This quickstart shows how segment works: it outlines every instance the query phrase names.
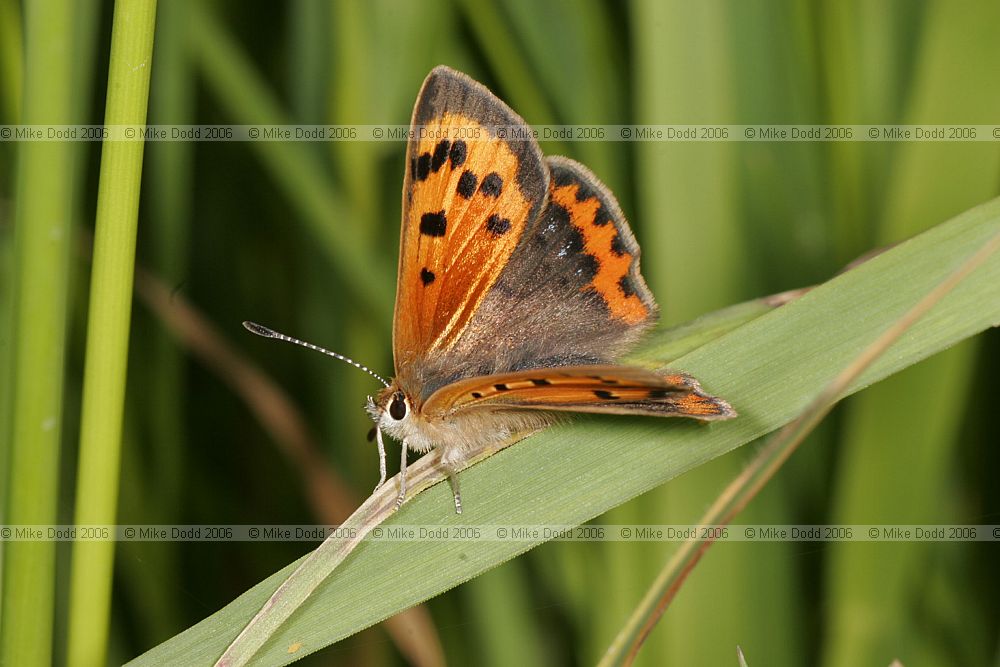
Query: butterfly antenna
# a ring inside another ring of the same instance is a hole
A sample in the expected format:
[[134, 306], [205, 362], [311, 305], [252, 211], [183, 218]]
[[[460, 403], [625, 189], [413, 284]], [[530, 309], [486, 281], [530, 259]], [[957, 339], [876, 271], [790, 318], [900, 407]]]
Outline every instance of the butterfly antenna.
[[301, 346], [335, 358], [345, 362], [367, 373], [382, 383], [386, 387], [391, 386], [384, 378], [367, 367], [345, 356], [305, 341], [292, 337], [286, 335], [254, 322], [248, 321], [244, 321], [243, 326], [249, 331], [259, 336], [281, 340]]

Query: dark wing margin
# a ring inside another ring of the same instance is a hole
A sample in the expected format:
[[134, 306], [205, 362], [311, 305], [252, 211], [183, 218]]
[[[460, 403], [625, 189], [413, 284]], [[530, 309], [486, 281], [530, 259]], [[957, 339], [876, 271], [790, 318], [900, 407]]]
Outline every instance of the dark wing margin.
[[[431, 132], [440, 128], [440, 118], [454, 113], [487, 130], [481, 136], [449, 137], [467, 142], [481, 140], [490, 145], [498, 129], [527, 128], [525, 121], [485, 86], [463, 73], [440, 64], [428, 74], [418, 95], [411, 119], [411, 129], [425, 128]], [[548, 176], [541, 152], [535, 140], [526, 134], [516, 140], [501, 140], [516, 159], [518, 166], [516, 179], [520, 188], [535, 205], [541, 207], [548, 184]], [[408, 141], [407, 154], [409, 168], [404, 181], [404, 209], [408, 179], [416, 175], [419, 166], [421, 139], [418, 133]]]

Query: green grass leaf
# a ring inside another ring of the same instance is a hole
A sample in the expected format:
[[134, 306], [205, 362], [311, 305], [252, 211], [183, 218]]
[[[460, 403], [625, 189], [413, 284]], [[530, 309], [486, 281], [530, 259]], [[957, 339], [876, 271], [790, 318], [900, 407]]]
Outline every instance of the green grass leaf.
[[[800, 413], [813, 396], [892, 323], [1000, 229], [1000, 200], [991, 201], [904, 243], [807, 293], [802, 298], [754, 319], [671, 362], [672, 367], [696, 374], [708, 390], [729, 399], [741, 414], [737, 420], [708, 425], [637, 418], [582, 418], [570, 425], [550, 429], [510, 448], [461, 473], [466, 514], [453, 515], [447, 485], [439, 484], [409, 501], [386, 525], [498, 525], [576, 524], [587, 520], [678, 475], [776, 429]], [[393, 613], [457, 585], [535, 546], [536, 542], [364, 542], [277, 631], [255, 658], [265, 664], [284, 664], [360, 630]], [[995, 255], [933, 309], [851, 386], [854, 392], [1000, 322], [1000, 259]], [[212, 616], [140, 657], [133, 664], [205, 664], [217, 658], [297, 564], [276, 573]], [[287, 651], [292, 644], [302, 644], [292, 656]]]
[[[132, 296], [144, 142], [140, 139], [103, 142], [94, 239], [93, 266], [89, 305], [75, 511], [74, 520], [79, 525], [114, 524], [117, 510]], [[146, 121], [156, 10], [156, 0], [119, 0], [114, 11], [105, 120], [106, 125], [142, 125]], [[73, 544], [70, 580], [70, 600], [67, 660], [73, 664], [104, 664], [109, 634], [114, 550], [114, 542], [78, 541]]]
[[[4, 312], [0, 313], [0, 352], [4, 357], [0, 370], [0, 401], [0, 458], [4, 460], [0, 496], [0, 513], [5, 524], [51, 524], [57, 521], [60, 443], [63, 425], [64, 366], [74, 198], [74, 163], [81, 150], [70, 142], [26, 142], [18, 147], [13, 269], [4, 272], [11, 282], [4, 285]], [[2, 549], [3, 575], [0, 634], [0, 663], [44, 666], [51, 663], [55, 598], [56, 544], [41, 540], [4, 543]], [[72, 39], [76, 8], [69, 2], [48, 1], [25, 6], [24, 92], [20, 110], [2, 109], [9, 119], [19, 112], [23, 123], [78, 123], [70, 91], [74, 68]], [[19, 27], [10, 25], [17, 8], [0, 6], [1, 40], [15, 36], [20, 43]], [[20, 75], [9, 71], [0, 76], [3, 92], [21, 100]], [[6, 69], [16, 54], [3, 52], [0, 56]], [[0, 188], [7, 195], [7, 184]]]

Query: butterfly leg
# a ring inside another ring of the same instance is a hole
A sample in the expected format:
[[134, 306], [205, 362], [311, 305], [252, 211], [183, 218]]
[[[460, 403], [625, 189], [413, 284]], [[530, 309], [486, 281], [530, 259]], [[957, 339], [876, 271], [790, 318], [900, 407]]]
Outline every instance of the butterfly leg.
[[462, 509], [460, 489], [458, 477], [456, 472], [449, 468], [448, 473], [449, 482], [453, 492], [454, 501], [456, 514], [462, 514]]
[[399, 487], [400, 489], [395, 506], [397, 510], [400, 508], [404, 501], [406, 492], [406, 479], [408, 444], [404, 438], [401, 445], [401, 454], [400, 471], [399, 475], [400, 481]]
[[386, 456], [382, 433], [380, 429], [376, 426], [375, 430], [379, 457], [379, 463], [380, 479], [374, 490], [378, 489], [385, 483], [387, 473]]
[[440, 465], [447, 474], [448, 478], [453, 494], [456, 514], [462, 514], [462, 508], [460, 488], [458, 477], [458, 469], [462, 466], [463, 460], [460, 450], [456, 448], [445, 448], [442, 452], [440, 461]]

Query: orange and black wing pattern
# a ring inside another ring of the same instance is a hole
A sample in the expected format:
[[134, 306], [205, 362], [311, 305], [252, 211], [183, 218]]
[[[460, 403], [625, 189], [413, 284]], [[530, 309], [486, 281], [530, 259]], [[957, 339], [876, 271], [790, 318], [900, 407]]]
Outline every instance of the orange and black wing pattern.
[[704, 393], [692, 377], [679, 373], [660, 374], [642, 369], [610, 365], [594, 365], [540, 369], [483, 377], [468, 378], [443, 387], [430, 396], [423, 408], [424, 414], [439, 417], [479, 408], [560, 411], [658, 416], [679, 416], [708, 421], [733, 418], [737, 414], [725, 400]]
[[485, 88], [465, 75], [445, 67], [437, 67], [429, 74], [419, 94], [412, 118], [403, 195], [403, 215], [393, 337], [394, 356], [397, 374], [428, 358], [438, 358], [452, 347], [467, 327], [485, 297], [494, 286], [545, 201], [549, 175], [534, 139], [504, 139], [509, 128], [523, 126], [523, 120]]
[[446, 416], [456, 412], [481, 408], [497, 409], [542, 410], [659, 416], [664, 417], [688, 417], [707, 421], [735, 417], [736, 413], [730, 405], [720, 398], [704, 393], [695, 379], [682, 373], [660, 374], [636, 367], [603, 366], [568, 366], [465, 379], [443, 387], [430, 396], [423, 408], [424, 414]]
[[459, 377], [510, 372], [529, 368], [610, 363], [626, 352], [656, 319], [657, 306], [639, 271], [640, 249], [612, 193], [586, 168], [568, 158], [548, 158], [549, 186], [546, 204], [473, 319], [465, 335], [457, 343], [448, 362], [450, 368], [463, 368], [466, 359], [489, 360]]
[[586, 167], [568, 158], [552, 157], [547, 159], [550, 171], [549, 218], [556, 219], [565, 216], [567, 222], [579, 236], [579, 254], [592, 258], [592, 270], [587, 273], [586, 280], [580, 289], [597, 295], [606, 308], [608, 319], [613, 323], [631, 326], [640, 326], [654, 319], [656, 314], [656, 304], [639, 271], [639, 247], [613, 195]]

